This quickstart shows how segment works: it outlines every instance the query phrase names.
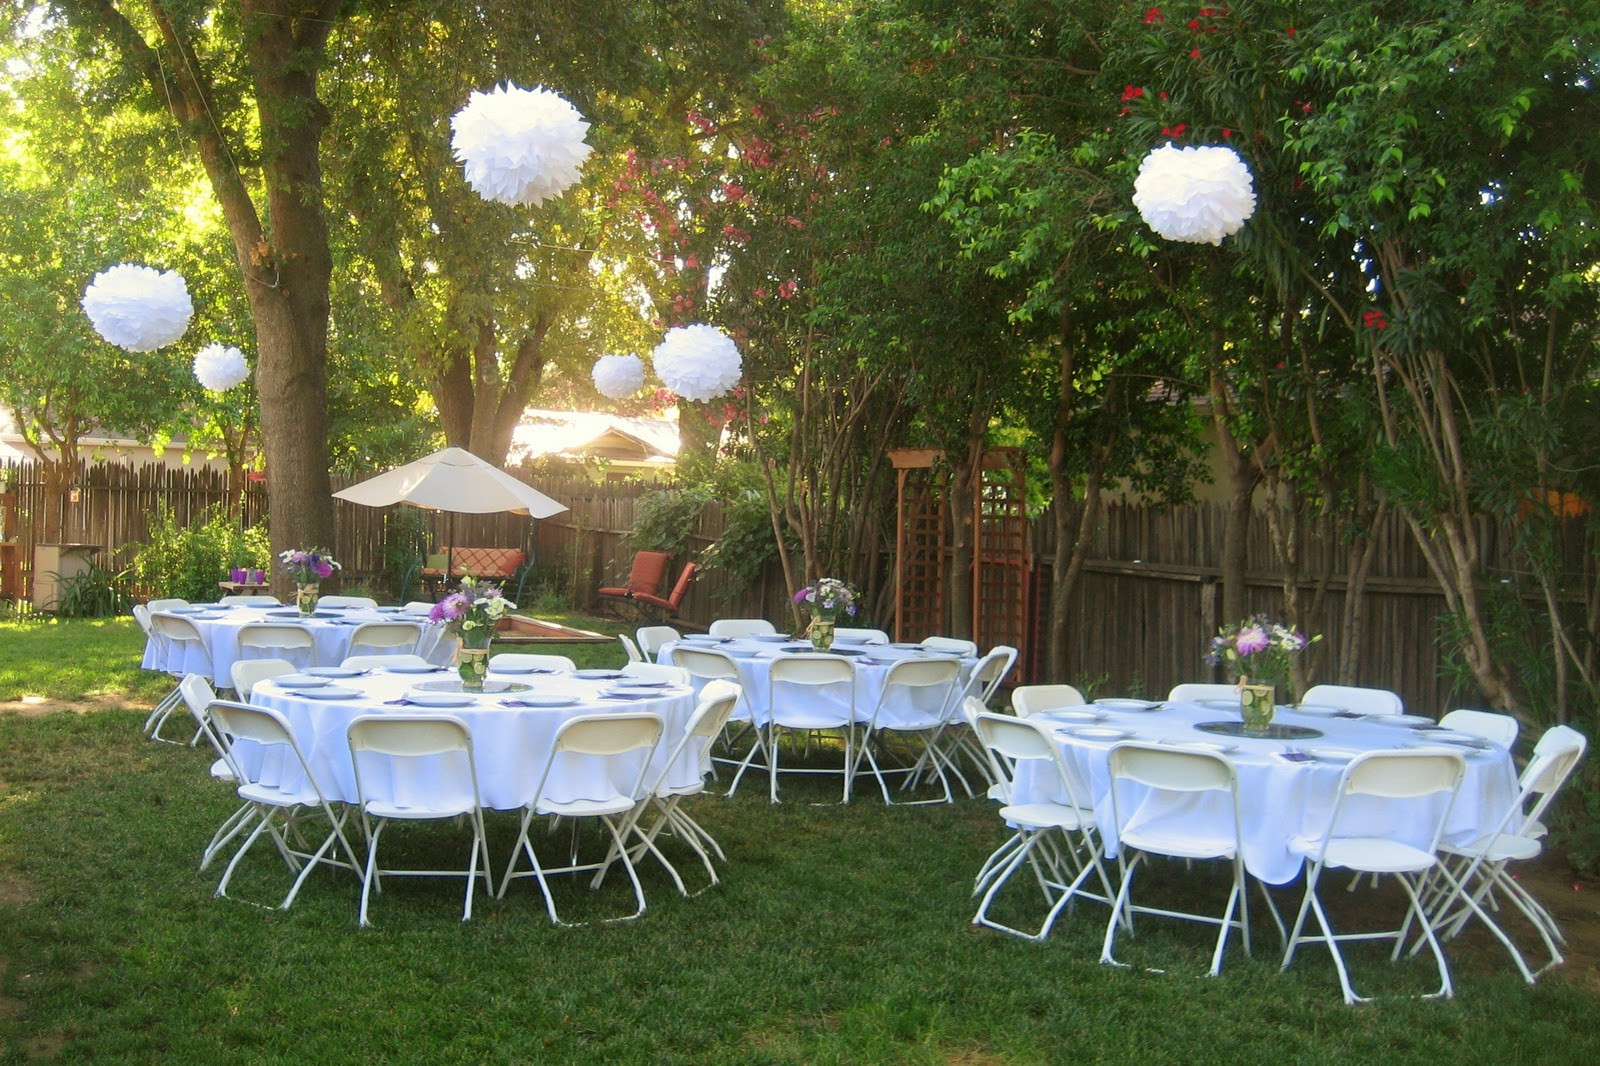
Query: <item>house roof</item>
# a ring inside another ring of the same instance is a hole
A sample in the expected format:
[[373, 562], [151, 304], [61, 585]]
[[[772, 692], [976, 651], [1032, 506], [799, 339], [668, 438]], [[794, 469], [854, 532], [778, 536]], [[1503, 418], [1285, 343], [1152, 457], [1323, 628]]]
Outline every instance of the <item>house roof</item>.
[[558, 456], [579, 459], [604, 459], [617, 462], [669, 465], [675, 461], [679, 446], [678, 424], [675, 419], [624, 416], [606, 413], [532, 409], [525, 411], [514, 432], [508, 458], [513, 461], [548, 456]]

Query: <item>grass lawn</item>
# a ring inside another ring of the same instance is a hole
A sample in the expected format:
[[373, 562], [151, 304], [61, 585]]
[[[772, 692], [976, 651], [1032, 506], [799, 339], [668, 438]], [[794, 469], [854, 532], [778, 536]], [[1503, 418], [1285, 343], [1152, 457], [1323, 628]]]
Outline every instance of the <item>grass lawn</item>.
[[[769, 806], [759, 777], [732, 800], [703, 796], [690, 809], [730, 853], [722, 885], [685, 900], [648, 861], [643, 868], [650, 909], [639, 922], [579, 929], [552, 928], [532, 880], [517, 881], [505, 901], [478, 900], [472, 922], [460, 923], [460, 882], [392, 879], [373, 905], [374, 929], [356, 928], [359, 883], [346, 872], [318, 871], [287, 914], [247, 904], [280, 899], [289, 877], [266, 849], [243, 866], [228, 900], [212, 896], [221, 865], [199, 872], [199, 849], [234, 805], [230, 790], [207, 779], [207, 754], [140, 738], [145, 707], [165, 686], [137, 676], [140, 639], [131, 622], [0, 625], [0, 701], [31, 694], [126, 703], [84, 714], [0, 714], [0, 1061], [120, 1061], [811, 1063], [1298, 1062], [1583, 1062], [1600, 1056], [1591, 976], [1568, 968], [1528, 989], [1489, 938], [1473, 932], [1454, 952], [1458, 999], [1345, 1008], [1326, 952], [1308, 949], [1281, 975], [1275, 932], [1261, 929], [1254, 960], [1232, 945], [1221, 978], [1208, 980], [1209, 931], [1143, 918], [1136, 938], [1117, 941], [1128, 972], [1098, 965], [1105, 909], [1086, 903], [1040, 945], [973, 929], [970, 878], [1003, 833], [990, 803], [890, 808], [870, 795], [848, 807], [807, 804], [807, 784], [784, 782], [787, 803]], [[1355, 949], [1356, 982], [1364, 992], [1431, 988], [1426, 960], [1391, 970], [1376, 948]], [[385, 847], [426, 860], [464, 857], [466, 838], [447, 826], [397, 828]], [[1169, 864], [1143, 876], [1173, 901], [1220, 907], [1222, 881]], [[561, 885], [573, 915], [613, 913], [624, 905], [625, 878], [596, 893]], [[516, 831], [511, 813], [489, 819], [497, 875]], [[582, 664], [616, 665], [620, 648], [572, 646]], [[1336, 912], [1396, 900], [1332, 891]], [[820, 800], [835, 790], [819, 781], [810, 794]], [[680, 850], [685, 878], [699, 871]]]

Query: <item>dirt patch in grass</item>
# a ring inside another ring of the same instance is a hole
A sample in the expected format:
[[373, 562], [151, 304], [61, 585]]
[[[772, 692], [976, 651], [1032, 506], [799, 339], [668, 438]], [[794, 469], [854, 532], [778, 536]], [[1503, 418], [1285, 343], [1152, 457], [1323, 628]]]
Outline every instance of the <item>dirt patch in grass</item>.
[[0, 714], [12, 712], [28, 717], [41, 717], [56, 713], [87, 713], [104, 710], [129, 709], [142, 709], [133, 706], [125, 698], [110, 695], [92, 697], [79, 701], [63, 701], [51, 700], [41, 697], [25, 697], [19, 700], [0, 701]]

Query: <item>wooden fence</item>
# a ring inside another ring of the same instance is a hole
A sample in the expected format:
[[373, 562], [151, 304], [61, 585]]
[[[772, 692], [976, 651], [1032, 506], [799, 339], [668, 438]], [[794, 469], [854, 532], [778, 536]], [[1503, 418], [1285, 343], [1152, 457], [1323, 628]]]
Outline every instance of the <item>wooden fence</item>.
[[[1220, 624], [1220, 556], [1225, 518], [1218, 504], [1153, 508], [1125, 502], [1107, 507], [1071, 610], [1071, 681], [1102, 684], [1104, 692], [1162, 694], [1174, 683], [1211, 677], [1202, 652]], [[1377, 546], [1361, 604], [1366, 619], [1353, 677], [1333, 677], [1346, 583], [1344, 547], [1332, 522], [1306, 516], [1298, 522], [1307, 631], [1324, 635], [1311, 660], [1315, 680], [1376, 686], [1400, 692], [1409, 707], [1428, 713], [1477, 702], [1476, 694], [1451, 692], [1442, 676], [1441, 623], [1444, 602], [1403, 521], [1393, 517], [1373, 531]], [[535, 579], [580, 609], [596, 607], [595, 588], [624, 579], [633, 553], [625, 539], [646, 486], [523, 474], [570, 511], [536, 523], [515, 515], [425, 515], [423, 535], [428, 544], [522, 547], [536, 563]], [[147, 514], [162, 502], [184, 522], [227, 497], [225, 477], [209, 470], [99, 465], [84, 468], [76, 482], [80, 498], [67, 515], [67, 539], [109, 548], [108, 558], [125, 565], [128, 547], [147, 537]], [[704, 625], [717, 616], [761, 616], [783, 623], [790, 616], [782, 575], [774, 564], [753, 587], [736, 586], [724, 572], [702, 570], [681, 610], [686, 623]], [[381, 584], [385, 544], [407, 520], [398, 508], [368, 508], [336, 501], [334, 554], [345, 564], [344, 583]], [[23, 568], [31, 566], [34, 532], [45, 506], [36, 463], [0, 466], [0, 478], [12, 494], [17, 516], [0, 529], [0, 540], [19, 542]], [[1262, 516], [1250, 529], [1247, 580], [1249, 609], [1281, 614], [1281, 572]], [[1042, 664], [1054, 528], [1048, 513], [1032, 525], [1034, 615], [1027, 660]], [[724, 528], [721, 510], [710, 506], [689, 540], [696, 558]], [[1508, 536], [1486, 525], [1487, 569], [1510, 573]], [[266, 500], [260, 486], [251, 486], [243, 506], [247, 523], [263, 520]], [[864, 619], [863, 624], [889, 625], [890, 619]]]

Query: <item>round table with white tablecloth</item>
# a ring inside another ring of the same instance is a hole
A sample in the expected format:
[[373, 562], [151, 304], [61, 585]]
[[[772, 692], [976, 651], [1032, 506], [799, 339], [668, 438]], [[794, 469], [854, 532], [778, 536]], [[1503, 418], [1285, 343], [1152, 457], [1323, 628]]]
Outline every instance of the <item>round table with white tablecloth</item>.
[[193, 605], [157, 613], [176, 614], [192, 622], [206, 646], [210, 665], [197, 649], [174, 645], [155, 632], [148, 638], [141, 666], [174, 674], [204, 673], [216, 688], [232, 687], [231, 666], [241, 655], [239, 636], [244, 625], [266, 623], [297, 626], [306, 630], [313, 640], [311, 665], [330, 666], [339, 664], [349, 653], [351, 638], [356, 628], [365, 623], [402, 621], [419, 623], [420, 631], [415, 653], [442, 666], [453, 654], [453, 642], [440, 640], [442, 629], [428, 624], [426, 615], [395, 608], [319, 609], [314, 616], [305, 619], [294, 606]]
[[[1465, 755], [1466, 773], [1445, 825], [1444, 842], [1465, 845], [1493, 828], [1517, 794], [1517, 774], [1508, 750], [1484, 741], [1473, 744], [1416, 720], [1356, 716], [1330, 708], [1303, 714], [1281, 707], [1273, 724], [1317, 732], [1321, 736], [1277, 739], [1220, 734], [1200, 727], [1216, 723], [1238, 726], [1238, 708], [1179, 702], [1160, 704], [1109, 700], [1086, 707], [1040, 712], [1033, 719], [1046, 724], [1089, 794], [1109, 856], [1117, 854], [1118, 844], [1109, 791], [1108, 758], [1114, 744], [1127, 741], [1220, 748], [1237, 773], [1245, 866], [1253, 876], [1272, 885], [1293, 881], [1303, 863], [1300, 854], [1325, 835], [1343, 770], [1354, 755], [1372, 750], [1453, 750]], [[1228, 799], [1218, 794], [1189, 795], [1177, 801], [1126, 782], [1118, 795], [1130, 824], [1155, 813], [1189, 819], [1197, 835], [1231, 834]], [[1373, 835], [1393, 835], [1425, 848], [1427, 825], [1408, 838], [1405, 825], [1393, 825], [1384, 802], [1370, 797], [1351, 798], [1341, 816], [1340, 836], [1369, 829]], [[1019, 766], [1013, 788], [1014, 802], [1066, 801], [1054, 776], [1027, 762]]]
[[[443, 669], [425, 673], [376, 669], [350, 678], [328, 677], [328, 686], [299, 688], [298, 677], [259, 682], [250, 700], [284, 715], [312, 770], [330, 799], [353, 802], [357, 794], [346, 732], [351, 721], [360, 715], [394, 713], [451, 715], [464, 721], [472, 736], [483, 804], [492, 809], [516, 809], [533, 800], [559, 726], [578, 715], [648, 712], [663, 717], [664, 737], [652, 757], [651, 777], [666, 763], [693, 714], [697, 701], [689, 686], [639, 681], [606, 671], [489, 673], [488, 688], [524, 684], [528, 688], [461, 694], [454, 671]], [[598, 763], [585, 755], [559, 759], [546, 793], [563, 803], [605, 794], [594, 779]], [[370, 795], [405, 804], [425, 797], [431, 785], [427, 768], [397, 764], [388, 777], [363, 776]], [[294, 761], [270, 754], [264, 763], [260, 749], [242, 740], [235, 746], [249, 771], [268, 784], [286, 788], [301, 776]], [[687, 787], [699, 780], [711, 764], [703, 746], [692, 746], [666, 777], [669, 786]], [[633, 780], [614, 766], [610, 778], [619, 789], [630, 786]], [[429, 699], [430, 705], [397, 702], [409, 696]]]
[[[770, 715], [772, 663], [787, 655], [815, 651], [809, 641], [782, 637], [719, 638], [695, 636], [663, 645], [657, 656], [659, 663], [673, 664], [672, 651], [679, 646], [726, 653], [735, 662], [747, 702], [757, 725], [765, 725]], [[855, 668], [855, 721], [867, 722], [882, 696], [890, 668], [897, 662], [912, 658], [941, 658], [914, 644], [868, 645], [836, 642], [832, 650], [846, 658]], [[906, 719], [920, 719], [939, 710], [950, 710], [949, 701], [952, 693], [940, 686], [895, 692], [884, 706], [879, 724], [891, 727]], [[808, 700], [843, 703], [839, 695], [825, 688], [806, 690]], [[960, 659], [960, 672], [956, 689], [965, 684], [978, 660], [968, 657]]]

